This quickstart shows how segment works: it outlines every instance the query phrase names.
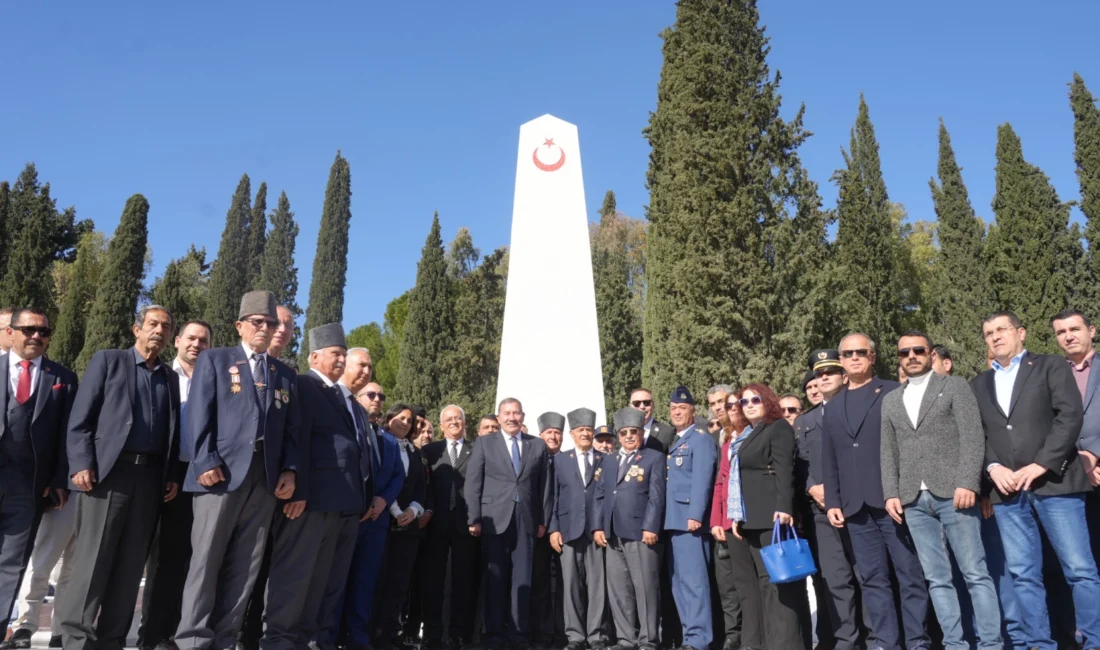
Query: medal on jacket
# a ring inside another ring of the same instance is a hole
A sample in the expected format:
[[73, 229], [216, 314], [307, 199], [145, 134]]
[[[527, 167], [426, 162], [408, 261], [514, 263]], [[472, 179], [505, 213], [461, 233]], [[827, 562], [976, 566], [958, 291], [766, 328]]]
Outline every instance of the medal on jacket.
[[676, 466], [680, 468], [683, 464], [683, 456], [677, 456], [676, 459]]
[[229, 368], [231, 383], [230, 389], [233, 394], [239, 393], [241, 391], [239, 371], [235, 365]]

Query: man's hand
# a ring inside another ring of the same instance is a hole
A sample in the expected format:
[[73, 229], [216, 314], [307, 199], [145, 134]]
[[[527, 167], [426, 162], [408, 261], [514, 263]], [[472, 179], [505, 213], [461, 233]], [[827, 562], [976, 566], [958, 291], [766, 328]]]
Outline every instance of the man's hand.
[[903, 523], [903, 509], [899, 498], [894, 497], [886, 500], [885, 505], [885, 509], [894, 521], [899, 524]]
[[96, 481], [96, 475], [94, 470], [89, 469], [87, 470], [83, 470], [78, 472], [71, 477], [74, 485], [79, 489], [85, 492], [91, 491]]
[[430, 521], [432, 517], [432, 511], [425, 511], [425, 513], [418, 518], [418, 525], [421, 530], [426, 527]]
[[292, 520], [298, 518], [304, 511], [306, 504], [306, 500], [300, 500], [287, 503], [284, 505], [283, 510], [284, 514], [287, 518]]
[[1084, 468], [1086, 475], [1091, 473], [1097, 468], [1097, 456], [1086, 450], [1079, 450], [1079, 457]]
[[720, 526], [714, 526], [711, 530], [712, 535], [717, 541], [722, 542], [726, 542], [726, 537], [725, 530]]
[[377, 520], [380, 515], [386, 508], [386, 502], [382, 497], [378, 496], [373, 499], [372, 505], [367, 514], [366, 517], [371, 520]]
[[966, 488], [960, 488], [955, 489], [953, 502], [956, 510], [964, 510], [972, 507], [976, 504], [977, 496], [975, 492]]
[[701, 522], [693, 519], [689, 519], [687, 523], [687, 530], [690, 532], [694, 532], [700, 529], [702, 526]]
[[275, 497], [281, 500], [286, 500], [291, 498], [295, 492], [296, 476], [296, 472], [289, 470], [285, 470], [280, 473], [274, 493]]
[[1016, 489], [1020, 491], [1025, 491], [1029, 490], [1033, 482], [1047, 473], [1048, 469], [1036, 463], [1031, 463], [1016, 471], [1014, 474]]
[[415, 510], [409, 507], [396, 518], [396, 522], [399, 527], [405, 527], [416, 518]]
[[58, 505], [54, 506], [57, 511], [63, 508], [67, 501], [69, 496], [69, 490], [62, 488], [54, 488], [46, 487], [43, 492], [43, 498], [47, 498], [51, 491], [57, 494], [58, 498]]
[[469, 532], [472, 537], [480, 537], [481, 535], [482, 528], [480, 523], [472, 525], [468, 527]]
[[539, 540], [545, 536], [547, 527], [544, 525], [539, 525], [537, 528], [537, 534], [536, 536]]
[[1090, 483], [1094, 486], [1100, 486], [1100, 466], [1097, 466], [1088, 476]]
[[649, 546], [653, 546], [657, 543], [658, 539], [657, 533], [647, 531], [643, 531], [642, 539], [643, 543]]
[[598, 546], [603, 547], [607, 547], [607, 542], [605, 534], [602, 530], [593, 531], [593, 540]]
[[563, 542], [563, 538], [560, 532], [554, 532], [550, 534], [549, 542], [552, 548], [558, 553], [562, 553]]
[[818, 506], [823, 509], [825, 508], [824, 491], [823, 484], [818, 484], [808, 489], [807, 492]]
[[198, 482], [205, 487], [211, 487], [225, 480], [224, 474], [220, 466], [201, 474], [198, 478]]
[[980, 497], [979, 505], [982, 518], [987, 519], [993, 517], [994, 513], [993, 506], [989, 497], [987, 496]]
[[173, 500], [178, 495], [180, 484], [172, 482], [166, 483], [163, 501], [167, 503]]
[[1013, 472], [1002, 465], [997, 465], [989, 469], [990, 477], [999, 491], [1003, 494], [1008, 495], [1014, 493], [1017, 489], [1016, 480]]
[[827, 512], [827, 517], [831, 525], [836, 528], [842, 528], [845, 524], [845, 518], [841, 509], [839, 508], [830, 508]]

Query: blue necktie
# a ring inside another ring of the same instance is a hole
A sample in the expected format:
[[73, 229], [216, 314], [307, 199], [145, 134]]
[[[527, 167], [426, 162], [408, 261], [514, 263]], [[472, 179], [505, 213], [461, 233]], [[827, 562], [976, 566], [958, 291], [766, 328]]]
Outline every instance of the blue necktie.
[[517, 477], [520, 473], [521, 460], [518, 446], [519, 442], [518, 437], [511, 437], [511, 458], [514, 471]]

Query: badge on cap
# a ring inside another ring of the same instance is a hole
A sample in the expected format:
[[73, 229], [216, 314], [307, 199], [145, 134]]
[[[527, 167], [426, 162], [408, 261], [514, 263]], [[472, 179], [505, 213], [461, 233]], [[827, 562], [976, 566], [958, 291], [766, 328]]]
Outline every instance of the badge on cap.
[[824, 351], [822, 351], [818, 353], [817, 357], [819, 360], [823, 360], [827, 358], [828, 354]]

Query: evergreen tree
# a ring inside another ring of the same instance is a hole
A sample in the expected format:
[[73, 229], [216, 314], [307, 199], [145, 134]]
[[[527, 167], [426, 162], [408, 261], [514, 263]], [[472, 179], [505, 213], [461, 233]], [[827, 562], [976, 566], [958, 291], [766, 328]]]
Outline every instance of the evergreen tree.
[[417, 270], [416, 282], [409, 299], [409, 307], [401, 350], [401, 360], [395, 389], [398, 399], [423, 406], [430, 410], [439, 407], [442, 397], [449, 392], [449, 386], [441, 386], [440, 378], [444, 376], [444, 359], [448, 355], [454, 323], [454, 306], [450, 279], [447, 274], [447, 265], [440, 229], [438, 213], [435, 213]]
[[101, 232], [93, 232], [84, 235], [77, 249], [77, 256], [72, 266], [50, 346], [50, 356], [65, 366], [73, 365], [84, 346], [87, 315], [95, 299], [98, 280], [103, 262], [105, 239]]
[[380, 359], [372, 357], [375, 381], [380, 384], [383, 388], [392, 392], [396, 386], [401, 360], [401, 347], [404, 335], [404, 327], [408, 312], [409, 300], [412, 290], [408, 290], [388, 303], [384, 314], [382, 334], [382, 345], [384, 349], [384, 356]]
[[993, 201], [996, 223], [989, 236], [986, 248], [986, 259], [990, 274], [990, 284], [996, 308], [1014, 310], [1028, 329], [1028, 349], [1037, 353], [1056, 353], [1057, 349], [1049, 323], [1050, 317], [1067, 307], [1076, 271], [1069, 266], [1077, 255], [1074, 251], [1073, 232], [1068, 229], [1070, 205], [1062, 203], [1045, 173], [1025, 160], [1020, 139], [1008, 123], [998, 128], [996, 179], [996, 191]]
[[[678, 3], [676, 24], [664, 32], [663, 61], [657, 104], [645, 133], [652, 147], [646, 181], [651, 192], [648, 214], [643, 382], [661, 397], [681, 382], [697, 392], [744, 373], [750, 362], [765, 366], [768, 374], [754, 378], [769, 380], [776, 364], [752, 361], [761, 345], [771, 360], [785, 346], [805, 347], [810, 341], [783, 343], [791, 312], [769, 313], [769, 293], [774, 293], [777, 269], [791, 260], [775, 258], [775, 241], [797, 241], [795, 234], [817, 237], [809, 222], [818, 222], [812, 183], [802, 180], [796, 149], [808, 135], [801, 128], [801, 110], [790, 123], [780, 116], [779, 76], [771, 74], [765, 61], [769, 48], [754, 0], [684, 0]], [[806, 356], [796, 360], [804, 368]]]
[[[296, 299], [298, 287], [298, 269], [294, 264], [296, 238], [299, 232], [299, 226], [294, 219], [294, 214], [290, 209], [289, 201], [284, 190], [280, 195], [275, 211], [271, 215], [271, 229], [264, 246], [259, 280], [255, 285], [256, 289], [272, 291], [275, 295], [277, 303], [284, 306], [297, 318], [303, 313]], [[291, 340], [283, 352], [283, 359], [296, 364], [300, 329], [296, 324]]]
[[0, 288], [0, 304], [16, 307], [36, 307], [52, 313], [54, 304], [49, 283], [42, 280], [47, 277], [56, 253], [52, 239], [53, 229], [57, 212], [55, 202], [50, 195], [50, 186], [39, 184], [36, 168], [33, 164], [28, 164], [20, 175], [10, 193], [7, 220], [12, 243]]
[[[846, 167], [835, 171], [833, 178], [838, 186], [836, 252], [839, 293], [836, 297], [838, 315], [845, 330], [865, 332], [881, 348], [888, 351], [896, 342], [907, 310], [916, 306], [909, 294], [898, 263], [901, 258], [901, 240], [898, 226], [891, 217], [891, 205], [882, 175], [877, 142], [866, 102], [861, 94], [857, 119], [852, 131], [849, 151], [843, 153]], [[877, 371], [880, 376], [893, 376], [896, 371], [895, 361], [885, 352], [878, 355]]]
[[[210, 266], [206, 262], [206, 248], [197, 248], [192, 244], [187, 252], [183, 257], [170, 261], [161, 277], [157, 278], [148, 292], [148, 303], [161, 305], [169, 309], [178, 325], [194, 319], [201, 319], [206, 312], [208, 300], [208, 283]], [[236, 339], [225, 341], [211, 341], [212, 345], [219, 346], [232, 345]]]
[[254, 201], [248, 226], [248, 278], [246, 286], [249, 291], [256, 286], [260, 280], [266, 237], [266, 214], [267, 206], [266, 202], [267, 190], [266, 182], [261, 182]]
[[[338, 152], [330, 171], [321, 218], [309, 295], [305, 328], [307, 332], [314, 327], [328, 323], [341, 322], [343, 318], [344, 291], [346, 284], [348, 246], [351, 215], [351, 191], [350, 168], [347, 160]], [[308, 352], [308, 341], [303, 341], [299, 365], [303, 371], [307, 368]]]
[[95, 300], [88, 318], [84, 345], [74, 365], [77, 372], [82, 374], [96, 351], [104, 349], [123, 349], [133, 345], [131, 327], [134, 321], [138, 297], [142, 286], [147, 245], [149, 204], [143, 195], [136, 194], [128, 199], [119, 223], [110, 242], [98, 283]]
[[989, 281], [987, 270], [982, 260], [986, 224], [974, 212], [952, 147], [949, 133], [941, 119], [939, 130], [939, 146], [938, 181], [930, 179], [929, 184], [937, 217], [937, 236], [940, 246], [930, 290], [924, 294], [928, 324], [928, 331], [936, 343], [945, 345], [952, 354], [954, 373], [970, 377], [986, 369], [986, 347], [979, 333], [980, 320], [992, 310], [988, 294]]
[[1081, 300], [1094, 317], [1100, 317], [1095, 310], [1100, 297], [1100, 113], [1095, 98], [1087, 88], [1082, 77], [1075, 73], [1070, 92], [1070, 102], [1074, 117], [1075, 157], [1077, 175], [1080, 186], [1080, 208], [1086, 219], [1084, 238], [1089, 243], [1084, 282], [1079, 285]]
[[382, 327], [375, 321], [352, 329], [347, 335], [346, 340], [348, 349], [355, 348], [365, 348], [370, 352], [372, 363], [376, 366], [385, 356], [385, 347], [383, 343], [383, 336]]
[[228, 345], [238, 340], [235, 325], [238, 317], [241, 298], [248, 290], [249, 247], [248, 226], [250, 219], [250, 179], [246, 173], [241, 178], [233, 196], [222, 235], [217, 257], [212, 266], [209, 283], [208, 299], [204, 319], [211, 325], [213, 341], [219, 341], [218, 345]]
[[[0, 181], [0, 241], [7, 242], [13, 242], [16, 231], [11, 222], [12, 221], [10, 200], [11, 194], [11, 185], [6, 181]], [[11, 246], [5, 245], [0, 248], [0, 278], [2, 278], [7, 268], [7, 262]]]

